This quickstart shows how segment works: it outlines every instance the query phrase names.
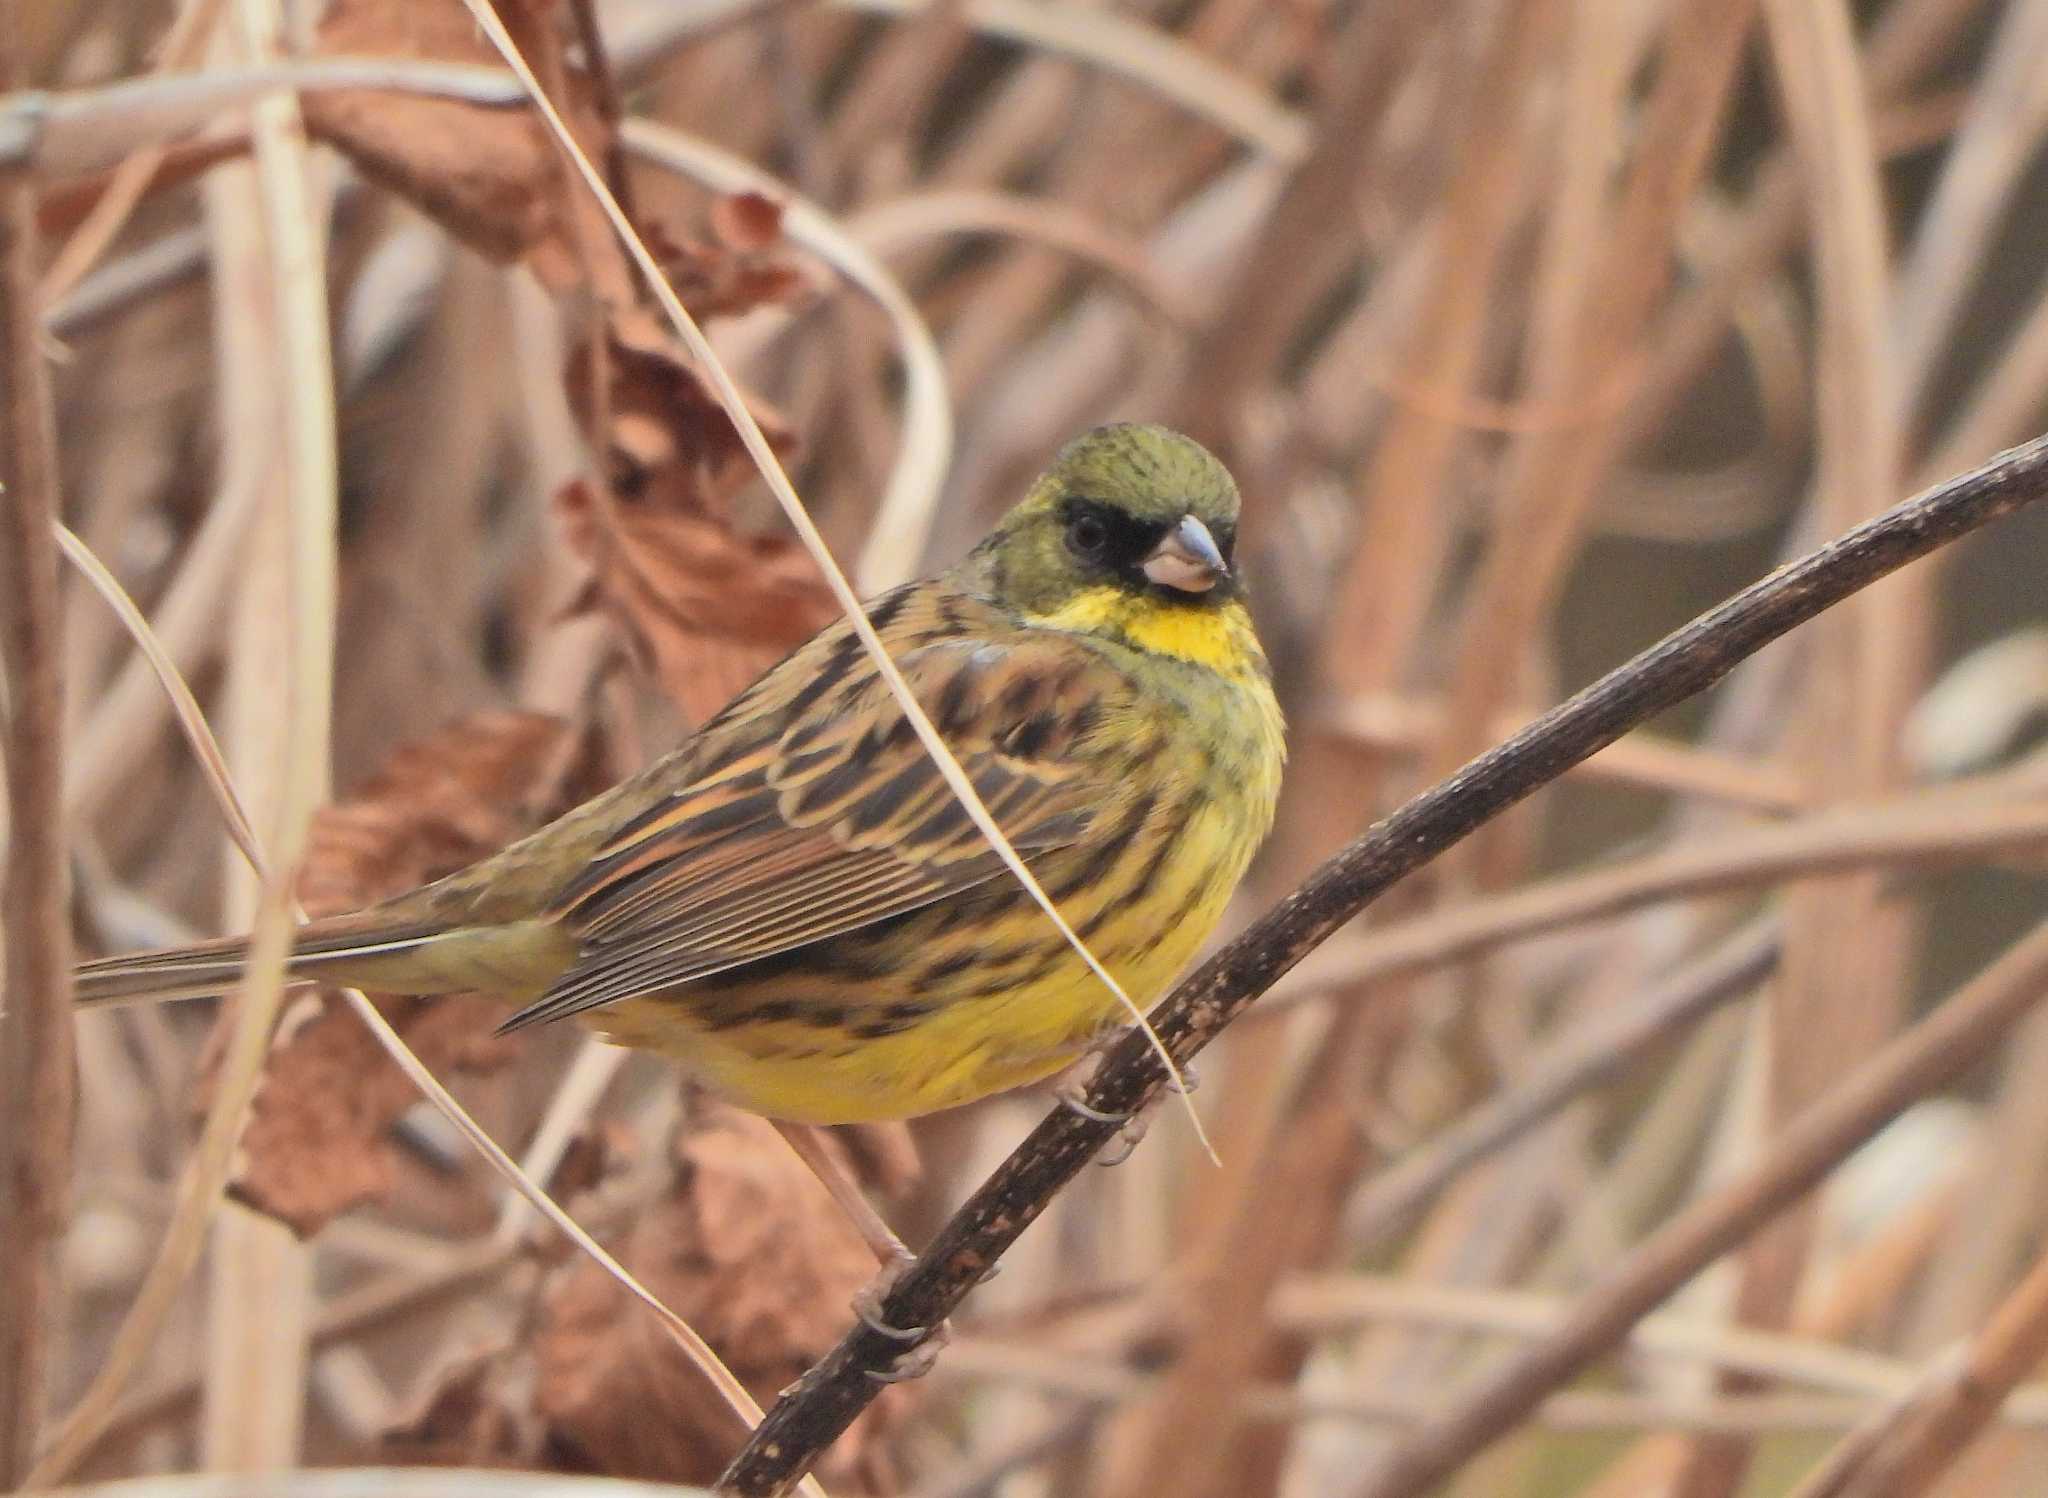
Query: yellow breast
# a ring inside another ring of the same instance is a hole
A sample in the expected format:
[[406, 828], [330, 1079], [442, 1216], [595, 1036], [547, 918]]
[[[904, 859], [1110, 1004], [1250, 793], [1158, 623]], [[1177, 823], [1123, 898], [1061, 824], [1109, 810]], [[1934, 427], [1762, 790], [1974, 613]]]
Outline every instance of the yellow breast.
[[1122, 639], [1145, 652], [1204, 667], [1235, 680], [1264, 661], [1249, 619], [1240, 602], [1219, 607], [1197, 603], [1177, 605], [1130, 593], [1125, 589], [1106, 586], [1083, 590], [1055, 611], [1032, 619], [1040, 627]]

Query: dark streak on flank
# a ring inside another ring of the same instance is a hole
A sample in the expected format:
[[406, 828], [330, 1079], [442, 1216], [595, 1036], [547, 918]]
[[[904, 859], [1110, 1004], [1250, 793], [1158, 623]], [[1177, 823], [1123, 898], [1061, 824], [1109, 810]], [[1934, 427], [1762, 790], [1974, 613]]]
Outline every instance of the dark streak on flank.
[[937, 959], [920, 970], [913, 985], [920, 988], [942, 982], [976, 966], [981, 959], [979, 954], [971, 951], [962, 951]]
[[908, 1031], [934, 1011], [936, 1005], [905, 1001], [857, 1011], [860, 1016], [849, 1027], [849, 1034], [862, 1039], [876, 1039]]
[[764, 983], [799, 972], [812, 977], [859, 982], [873, 981], [890, 971], [892, 964], [879, 952], [863, 952], [848, 936], [869, 934], [864, 931], [792, 948], [760, 957], [732, 971], [730, 979], [751, 984]]
[[1096, 845], [1082, 862], [1054, 887], [1048, 891], [1056, 903], [1069, 898], [1105, 878], [1125, 852], [1129, 844], [1141, 831], [1157, 805], [1157, 793], [1148, 790], [1137, 797], [1115, 828], [1105, 830]]
[[[1079, 933], [1086, 941], [1119, 915], [1139, 905], [1150, 896], [1168, 862], [1180, 846], [1179, 835], [1163, 835], [1136, 876], [1079, 928]], [[1177, 826], [1184, 824], [1184, 818], [1178, 816], [1168, 819]]]

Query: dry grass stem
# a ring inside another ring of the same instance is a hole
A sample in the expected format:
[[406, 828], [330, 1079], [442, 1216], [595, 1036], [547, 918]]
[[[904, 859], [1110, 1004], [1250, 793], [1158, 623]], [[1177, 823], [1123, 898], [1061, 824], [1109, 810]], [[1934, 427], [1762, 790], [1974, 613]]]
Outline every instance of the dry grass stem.
[[[53, 522], [60, 512], [58, 449], [37, 289], [40, 252], [34, 183], [18, 177], [0, 183], [0, 752], [5, 762], [4, 864], [0, 870], [0, 1223], [0, 1485], [20, 1486], [40, 1438], [61, 1314], [59, 1257], [70, 1212], [75, 1051], [70, 976], [69, 872], [62, 816], [63, 678]], [[12, 86], [26, 71], [18, 37], [0, 40], [0, 87]]]

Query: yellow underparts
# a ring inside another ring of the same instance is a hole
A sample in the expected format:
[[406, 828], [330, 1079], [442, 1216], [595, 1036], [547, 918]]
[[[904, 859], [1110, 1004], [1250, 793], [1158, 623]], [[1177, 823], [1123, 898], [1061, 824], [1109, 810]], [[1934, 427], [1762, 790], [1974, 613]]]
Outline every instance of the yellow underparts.
[[[709, 1089], [744, 1107], [773, 1117], [824, 1124], [910, 1117], [948, 1108], [1047, 1077], [1074, 1061], [1103, 1029], [1128, 1020], [1128, 1012], [1032, 907], [1021, 904], [994, 924], [916, 938], [917, 955], [926, 963], [957, 951], [980, 955], [1023, 939], [1031, 954], [1014, 966], [1000, 962], [965, 969], [950, 983], [927, 987], [875, 984], [860, 996], [873, 1003], [917, 995], [935, 1003], [932, 1011], [899, 1033], [862, 1039], [840, 1028], [782, 1019], [706, 1029], [687, 988], [672, 999], [627, 1000], [591, 1015], [591, 1022], [615, 1042], [662, 1051], [683, 1063]], [[1165, 871], [1140, 899], [1096, 927], [1089, 944], [1136, 1003], [1149, 1009], [1213, 929], [1246, 861], [1245, 839], [1228, 817], [1204, 810], [1187, 819]], [[1103, 886], [1072, 897], [1064, 913], [1082, 926], [1128, 885], [1113, 873]], [[762, 999], [795, 994], [842, 1002], [852, 991], [785, 978], [762, 988]], [[1017, 981], [997, 993], [947, 992], [1013, 973]], [[1047, 944], [1063, 949], [1056, 961], [1029, 974]], [[1131, 849], [1134, 865], [1151, 844], [1148, 838]]]
[[1229, 676], [1242, 676], [1261, 658], [1247, 611], [1241, 602], [1177, 604], [1107, 585], [1084, 590], [1052, 613], [1032, 617], [1032, 623], [1041, 627], [1118, 637], [1143, 650], [1207, 667]]
[[[914, 997], [931, 1003], [933, 1009], [898, 1034], [867, 1037], [790, 1017], [715, 1028], [690, 987], [669, 998], [628, 1000], [592, 1014], [592, 1023], [615, 1041], [671, 1054], [712, 1090], [757, 1113], [809, 1123], [851, 1123], [932, 1113], [1049, 1076], [1073, 1061], [1107, 1027], [1126, 1021], [1128, 1013], [1028, 901], [1017, 900], [992, 920], [950, 930], [903, 931], [903, 974], [845, 985], [786, 976], [759, 987], [757, 999], [794, 998], [802, 1006], [882, 1003]], [[1093, 929], [1090, 945], [1136, 1004], [1149, 1008], [1214, 927], [1247, 860], [1247, 839], [1230, 815], [1205, 807], [1182, 823], [1172, 856], [1138, 899], [1092, 922], [1119, 895], [1156, 845], [1152, 835], [1138, 838], [1108, 880], [1065, 901], [1067, 919]], [[936, 985], [915, 981], [914, 970], [957, 953], [974, 961]], [[997, 992], [966, 992], [996, 979]], [[1051, 946], [1055, 960], [1037, 963]]]

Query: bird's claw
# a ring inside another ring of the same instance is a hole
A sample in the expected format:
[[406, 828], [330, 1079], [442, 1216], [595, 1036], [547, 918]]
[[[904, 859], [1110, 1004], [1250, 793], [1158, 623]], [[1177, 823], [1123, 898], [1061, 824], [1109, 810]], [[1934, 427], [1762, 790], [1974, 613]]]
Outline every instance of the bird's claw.
[[934, 1326], [900, 1327], [891, 1324], [882, 1316], [882, 1302], [916, 1260], [907, 1253], [885, 1265], [870, 1282], [854, 1294], [851, 1304], [856, 1317], [869, 1329], [890, 1340], [910, 1345], [883, 1368], [866, 1370], [866, 1377], [878, 1383], [892, 1383], [914, 1380], [928, 1373], [950, 1337], [950, 1323], [943, 1321]]
[[1123, 1163], [1131, 1157], [1145, 1136], [1147, 1128], [1147, 1117], [1143, 1112], [1126, 1118], [1119, 1130], [1116, 1143], [1098, 1157], [1095, 1162], [1099, 1167], [1114, 1167]]
[[[1113, 1167], [1129, 1159], [1146, 1134], [1147, 1112], [1112, 1112], [1096, 1108], [1086, 1100], [1084, 1088], [1078, 1081], [1068, 1081], [1055, 1090], [1062, 1105], [1079, 1116], [1093, 1122], [1114, 1126], [1118, 1129], [1118, 1142], [1096, 1160], [1098, 1166]], [[1193, 1075], [1184, 1071], [1184, 1092], [1192, 1091], [1197, 1084]]]
[[1077, 1077], [1060, 1083], [1054, 1091], [1062, 1105], [1083, 1119], [1106, 1125], [1123, 1126], [1129, 1123], [1134, 1115], [1127, 1112], [1111, 1112], [1096, 1108], [1086, 1101], [1085, 1084]]
[[938, 1334], [931, 1339], [901, 1353], [883, 1367], [864, 1370], [865, 1378], [883, 1385], [917, 1380], [927, 1375], [935, 1365], [947, 1340], [946, 1323], [941, 1323]]

